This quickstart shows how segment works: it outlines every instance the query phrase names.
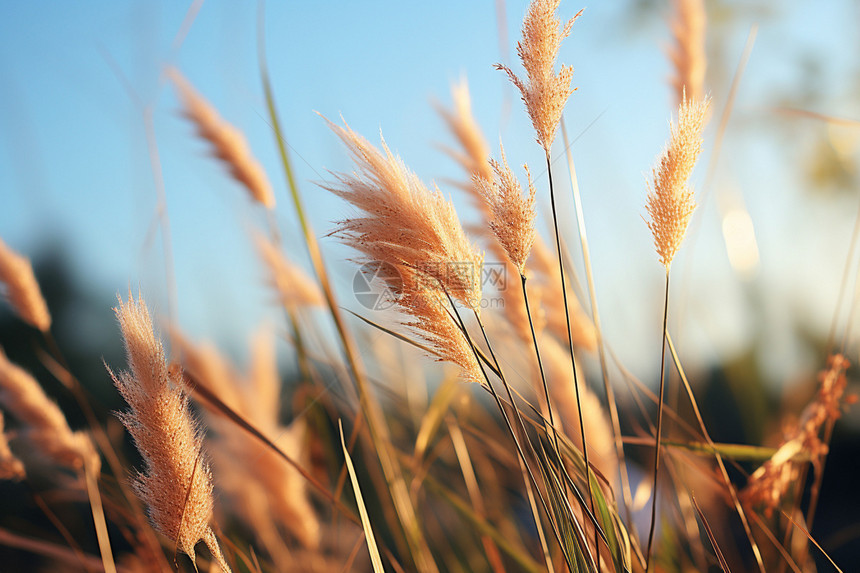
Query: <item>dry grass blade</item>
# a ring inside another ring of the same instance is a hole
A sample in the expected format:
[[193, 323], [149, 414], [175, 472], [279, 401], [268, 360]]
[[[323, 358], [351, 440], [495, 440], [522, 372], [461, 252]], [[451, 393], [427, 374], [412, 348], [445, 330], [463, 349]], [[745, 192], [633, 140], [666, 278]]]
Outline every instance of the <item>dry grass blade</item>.
[[711, 528], [704, 514], [700, 508], [694, 496], [691, 496], [692, 501], [699, 519], [703, 525], [719, 562], [721, 570], [725, 573], [732, 573], [721, 551]]
[[381, 557], [376, 543], [373, 531], [361, 491], [356, 473], [344, 439], [342, 422], [339, 418], [338, 426], [342, 450], [353, 488], [357, 506], [359, 511], [364, 532], [373, 567], [375, 573], [384, 573]]
[[786, 512], [782, 511], [782, 515], [785, 517], [809, 539], [831, 564], [837, 572], [842, 573], [842, 570], [829, 555], [820, 545], [803, 525], [799, 523]]

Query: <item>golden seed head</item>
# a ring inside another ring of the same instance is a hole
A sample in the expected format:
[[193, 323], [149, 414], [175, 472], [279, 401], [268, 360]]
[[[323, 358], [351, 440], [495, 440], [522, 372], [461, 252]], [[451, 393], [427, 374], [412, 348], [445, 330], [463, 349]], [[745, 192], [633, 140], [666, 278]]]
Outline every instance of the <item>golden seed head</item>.
[[502, 147], [501, 152], [501, 163], [494, 160], [489, 161], [494, 173], [493, 180], [488, 180], [475, 176], [473, 183], [483, 198], [489, 209], [489, 227], [520, 275], [524, 275], [525, 264], [535, 240], [535, 202], [536, 192], [527, 166], [523, 165], [528, 181], [528, 194], [523, 197], [521, 186], [508, 165]]
[[127, 303], [118, 297], [119, 306], [114, 309], [122, 331], [129, 370], [115, 374], [110, 372], [114, 382], [131, 409], [119, 414], [119, 418], [131, 435], [144, 461], [145, 469], [138, 474], [134, 483], [136, 493], [146, 503], [151, 521], [156, 529], [175, 542], [179, 549], [194, 559], [196, 544], [203, 539], [221, 567], [229, 572], [209, 523], [213, 514], [213, 481], [207, 458], [203, 451], [203, 431], [189, 410], [187, 397], [181, 389], [181, 374], [169, 370], [162, 343], [155, 335], [149, 312], [142, 298], [135, 301], [130, 292]]
[[217, 112], [176, 69], [171, 69], [168, 74], [174, 83], [184, 106], [184, 113], [189, 120], [194, 123], [200, 136], [211, 143], [215, 155], [227, 165], [233, 178], [246, 187], [252, 197], [268, 209], [273, 209], [275, 205], [275, 198], [270, 184], [263, 168], [253, 156], [243, 134], [236, 128], [222, 119]]
[[669, 56], [673, 64], [675, 73], [672, 79], [672, 84], [675, 89], [678, 104], [684, 101], [685, 97], [694, 100], [700, 100], [704, 98], [704, 84], [706, 68], [706, 51], [705, 47], [706, 15], [704, 0], [674, 0], [675, 14], [671, 27], [675, 42], [674, 46], [670, 49]]
[[560, 29], [560, 21], [555, 14], [561, 0], [534, 0], [530, 5], [523, 22], [522, 39], [517, 45], [517, 52], [527, 73], [527, 81], [522, 81], [510, 68], [496, 63], [496, 69], [505, 71], [514, 85], [518, 88], [537, 134], [537, 141], [548, 154], [555, 136], [564, 106], [575, 89], [570, 87], [574, 68], [562, 64], [559, 74], [555, 74], [554, 67], [562, 40], [568, 36], [575, 20], [582, 14], [581, 10]]
[[5, 295], [11, 305], [20, 318], [32, 326], [44, 332], [49, 331], [51, 324], [51, 317], [35, 276], [30, 261], [12, 250], [0, 238], [0, 283], [5, 284]]
[[651, 218], [646, 224], [652, 233], [657, 252], [662, 263], [668, 269], [684, 238], [689, 221], [695, 207], [693, 192], [688, 186], [688, 181], [702, 148], [702, 133], [705, 123], [709, 100], [692, 100], [684, 99], [679, 108], [679, 114], [677, 126], [670, 122], [670, 139], [660, 158], [658, 165], [653, 170], [653, 182], [649, 186], [649, 192], [646, 202], [646, 208]]

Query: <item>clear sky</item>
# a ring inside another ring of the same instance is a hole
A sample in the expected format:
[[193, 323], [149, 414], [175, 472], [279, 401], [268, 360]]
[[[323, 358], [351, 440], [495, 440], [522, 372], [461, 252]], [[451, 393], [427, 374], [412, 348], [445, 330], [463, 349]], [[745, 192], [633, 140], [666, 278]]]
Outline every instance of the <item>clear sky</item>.
[[[205, 1], [180, 47], [173, 47], [190, 2], [85, 2], [1, 2], [0, 16], [0, 236], [18, 250], [31, 255], [60, 244], [87, 283], [107, 294], [137, 286], [166, 313], [163, 253], [158, 233], [153, 233], [156, 196], [141, 105], [152, 111], [172, 230], [181, 324], [191, 333], [231, 344], [242, 341], [271, 308], [247, 230], [265, 220], [179, 115], [175, 94], [158, 80], [163, 65], [175, 64], [231, 123], [242, 129], [275, 186], [279, 221], [289, 252], [308, 268], [264, 109], [256, 52], [258, 12], [256, 2]], [[761, 336], [774, 382], [798, 366], [817, 368], [796, 353], [789, 326], [797, 320], [821, 335], [829, 325], [857, 201], [854, 193], [817, 193], [799, 173], [818, 141], [843, 149], [845, 161], [856, 161], [856, 139], [850, 130], [834, 130], [823, 140], [821, 123], [774, 115], [773, 106], [792, 105], [839, 116], [858, 118], [856, 7], [850, 2], [728, 2], [709, 2], [711, 66], [709, 80], [715, 108], [695, 185], [702, 185], [731, 78], [752, 24], [761, 24], [721, 152], [713, 187], [743, 198], [754, 224], [762, 263], [751, 281], [742, 281], [729, 264], [714, 192], [703, 205], [694, 259], [681, 258], [675, 272], [678, 297], [685, 309], [684, 334], [691, 365], [728, 357]], [[279, 109], [316, 234], [323, 236], [349, 209], [312, 183], [349, 166], [345, 152], [315, 112], [336, 120], [340, 115], [375, 143], [381, 129], [389, 145], [426, 181], [436, 180], [469, 218], [468, 202], [446, 181], [463, 175], [437, 145], [452, 143], [431, 103], [450, 104], [449, 85], [465, 75], [470, 83], [474, 112], [495, 151], [501, 137], [511, 164], [529, 163], [546, 198], [541, 154], [518, 97], [492, 64], [513, 56], [526, 1], [504, 2], [505, 51], [500, 48], [498, 4], [493, 1], [406, 2], [374, 0], [268, 2], [265, 18], [267, 52]], [[663, 275], [643, 220], [646, 177], [667, 136], [673, 110], [667, 57], [669, 2], [594, 2], [585, 12], [562, 47], [560, 60], [575, 67], [574, 83], [578, 88], [565, 111], [590, 234], [598, 291], [608, 339], [636, 373], [646, 378], [657, 366]], [[358, 308], [349, 291], [354, 267], [344, 261], [351, 253], [330, 239], [322, 240], [345, 307]], [[563, 0], [559, 14], [566, 19], [584, 6]], [[568, 189], [563, 186], [561, 212], [571, 213]], [[757, 333], [751, 316], [761, 316], [766, 327]], [[560, 158], [556, 168], [560, 179], [566, 166]], [[572, 246], [576, 230], [566, 230]]]

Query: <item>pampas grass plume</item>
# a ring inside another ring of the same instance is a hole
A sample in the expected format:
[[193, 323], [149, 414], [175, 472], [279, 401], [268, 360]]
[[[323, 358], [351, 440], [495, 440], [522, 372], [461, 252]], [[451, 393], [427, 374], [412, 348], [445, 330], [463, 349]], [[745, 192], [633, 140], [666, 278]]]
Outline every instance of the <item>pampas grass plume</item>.
[[176, 543], [177, 548], [195, 560], [195, 545], [202, 539], [222, 569], [229, 571], [210, 523], [213, 514], [212, 477], [206, 457], [202, 453], [202, 431], [189, 411], [187, 398], [180, 389], [180, 382], [169, 372], [162, 344], [155, 336], [150, 315], [141, 297], [136, 302], [130, 293], [127, 302], [118, 297], [119, 305], [115, 310], [123, 335], [129, 370], [118, 374], [110, 373], [116, 386], [131, 408], [118, 416], [131, 435], [144, 460], [145, 469], [137, 475], [134, 484], [137, 494], [147, 505], [150, 518], [155, 528]]
[[0, 348], [0, 401], [12, 415], [25, 426], [22, 437], [32, 444], [35, 449], [46, 458], [57, 465], [76, 471], [82, 470], [87, 463], [96, 475], [100, 470], [100, 459], [95, 447], [87, 434], [71, 430], [64, 415], [58, 406], [47, 397], [38, 381], [25, 370], [8, 360], [4, 352]]
[[505, 71], [512, 82], [520, 91], [529, 116], [537, 133], [537, 141], [548, 154], [555, 136], [564, 106], [575, 89], [570, 87], [574, 68], [563, 64], [557, 75], [554, 70], [554, 66], [562, 40], [568, 36], [575, 20], [582, 14], [581, 10], [560, 29], [560, 21], [555, 14], [561, 0], [533, 0], [523, 21], [522, 40], [517, 43], [517, 52], [527, 73], [527, 81], [522, 81], [509, 67], [499, 64], [495, 65], [496, 69]]
[[303, 307], [323, 306], [326, 302], [316, 282], [312, 279], [299, 267], [287, 259], [283, 252], [278, 245], [258, 233], [255, 237], [255, 244], [260, 257], [266, 268], [270, 284], [274, 287], [278, 294], [282, 305], [292, 309]]
[[670, 139], [660, 158], [657, 166], [653, 170], [653, 182], [650, 187], [645, 206], [652, 220], [645, 221], [652, 233], [656, 250], [663, 265], [668, 269], [684, 238], [689, 221], [695, 207], [692, 190], [688, 186], [688, 181], [702, 148], [702, 132], [705, 124], [709, 100], [692, 100], [684, 98], [680, 106], [677, 126], [670, 121]]
[[12, 250], [0, 238], [0, 282], [5, 283], [7, 299], [20, 318], [32, 326], [44, 332], [49, 331], [51, 324], [51, 317], [34, 274], [30, 261]]
[[704, 0], [674, 0], [675, 16], [671, 24], [675, 44], [670, 50], [669, 55], [674, 67], [675, 74], [672, 80], [676, 93], [678, 104], [682, 103], [686, 97], [692, 100], [700, 100], [704, 98], [704, 85], [706, 66], [705, 34], [706, 28], [706, 14]]
[[337, 183], [322, 186], [352, 204], [363, 214], [340, 222], [335, 233], [370, 260], [417, 271], [428, 279], [425, 288], [445, 290], [450, 296], [478, 310], [482, 293], [481, 276], [483, 257], [469, 241], [453, 206], [437, 188], [429, 190], [382, 141], [383, 154], [347, 125], [341, 127], [329, 122], [331, 128], [347, 146], [358, 168], [352, 175], [337, 175]]
[[263, 168], [252, 155], [245, 138], [239, 130], [222, 119], [214, 108], [201, 96], [177, 69], [169, 69], [168, 74], [175, 86], [184, 105], [184, 113], [197, 127], [200, 136], [210, 142], [213, 148], [214, 154], [228, 166], [232, 176], [246, 188], [254, 199], [270, 210], [275, 207], [275, 198], [270, 184]]
[[527, 166], [523, 165], [528, 179], [528, 194], [524, 197], [519, 183], [508, 165], [502, 147], [501, 152], [501, 163], [494, 160], [489, 162], [494, 172], [493, 181], [476, 176], [473, 181], [489, 208], [490, 213], [489, 226], [511, 262], [524, 277], [525, 265], [536, 237], [535, 226], [535, 198], [536, 192]]

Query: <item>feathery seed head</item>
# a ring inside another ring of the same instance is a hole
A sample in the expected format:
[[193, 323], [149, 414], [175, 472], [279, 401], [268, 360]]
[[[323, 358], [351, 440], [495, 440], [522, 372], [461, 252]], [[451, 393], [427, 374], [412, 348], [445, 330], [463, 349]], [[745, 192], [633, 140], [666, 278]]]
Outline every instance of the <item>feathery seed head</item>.
[[20, 318], [32, 326], [44, 332], [49, 331], [51, 324], [51, 317], [33, 272], [32, 265], [28, 259], [16, 253], [11, 249], [0, 239], [0, 283], [5, 283], [5, 294], [9, 302]]
[[254, 239], [259, 255], [267, 269], [270, 283], [277, 291], [282, 305], [292, 309], [303, 307], [323, 306], [326, 302], [318, 286], [302, 269], [288, 260], [279, 246], [261, 235], [257, 234]]
[[212, 477], [206, 457], [202, 451], [202, 432], [189, 410], [187, 397], [180, 388], [181, 381], [169, 370], [161, 341], [156, 338], [149, 313], [141, 297], [136, 302], [130, 293], [127, 302], [118, 297], [119, 306], [115, 310], [123, 335], [129, 370], [118, 374], [110, 373], [116, 386], [131, 408], [118, 416], [131, 435], [144, 460], [145, 469], [137, 475], [134, 485], [137, 494], [147, 505], [150, 518], [155, 528], [174, 541], [179, 549], [194, 559], [196, 542], [203, 540], [223, 569], [229, 571], [209, 523], [213, 514]]
[[341, 127], [329, 122], [331, 128], [347, 146], [357, 166], [357, 171], [349, 175], [337, 175], [337, 183], [322, 186], [350, 203], [360, 211], [362, 215], [339, 221], [336, 232], [345, 242], [363, 254], [371, 262], [380, 262], [411, 269], [426, 278], [427, 288], [440, 288], [470, 308], [479, 309], [481, 297], [481, 274], [483, 257], [468, 240], [453, 206], [436, 187], [430, 191], [382, 141], [382, 153], [347, 125]]
[[217, 112], [192, 86], [176, 69], [170, 69], [168, 73], [182, 100], [186, 117], [196, 125], [200, 136], [210, 142], [213, 147], [214, 154], [229, 167], [231, 175], [246, 188], [254, 199], [270, 210], [275, 207], [275, 198], [270, 184], [263, 168], [253, 156], [245, 139], [240, 131], [222, 119]]
[[488, 160], [490, 150], [476, 121], [472, 114], [470, 97], [467, 83], [464, 78], [459, 84], [452, 85], [451, 92], [453, 103], [453, 109], [449, 110], [439, 106], [438, 111], [454, 136], [462, 147], [462, 151], [449, 151], [472, 178], [477, 177], [487, 180], [492, 180], [493, 172]]
[[676, 91], [678, 104], [682, 103], [686, 97], [692, 100], [699, 100], [704, 98], [704, 83], [706, 67], [705, 35], [706, 27], [706, 14], [704, 0], [674, 0], [675, 12], [675, 17], [671, 24], [672, 31], [675, 39], [675, 44], [670, 50], [669, 55], [675, 69], [675, 74], [671, 81]]
[[491, 181], [475, 176], [473, 183], [488, 205], [490, 214], [489, 223], [490, 228], [507, 255], [520, 274], [524, 275], [525, 264], [535, 240], [535, 199], [536, 191], [531, 179], [527, 165], [523, 166], [526, 172], [528, 183], [528, 195], [524, 197], [519, 183], [508, 165], [502, 147], [501, 152], [501, 163], [491, 159], [490, 163], [495, 175]]
[[685, 98], [680, 105], [677, 126], [670, 121], [670, 139], [660, 158], [659, 163], [653, 170], [653, 182], [650, 186], [645, 206], [652, 220], [646, 222], [653, 236], [656, 249], [662, 263], [668, 269], [684, 238], [689, 221], [695, 206], [693, 192], [688, 186], [688, 181], [702, 148], [702, 134], [710, 100], [689, 100]]
[[560, 29], [560, 21], [555, 14], [561, 0], [532, 0], [523, 22], [522, 39], [517, 45], [517, 52], [526, 71], [527, 79], [524, 83], [511, 69], [501, 64], [496, 64], [496, 69], [505, 71], [514, 85], [518, 88], [537, 134], [538, 142], [548, 154], [555, 136], [564, 106], [575, 89], [570, 86], [574, 69], [570, 66], [562, 65], [558, 74], [555, 74], [554, 67], [562, 40], [568, 36], [575, 20], [582, 14], [582, 9]]
[[24, 438], [31, 443], [37, 451], [54, 464], [76, 471], [82, 470], [86, 463], [96, 475], [100, 470], [100, 459], [95, 447], [87, 434], [71, 430], [64, 415], [56, 403], [49, 399], [36, 379], [23, 369], [9, 360], [0, 347], [0, 404], [4, 405], [11, 414], [25, 426], [23, 433]]

